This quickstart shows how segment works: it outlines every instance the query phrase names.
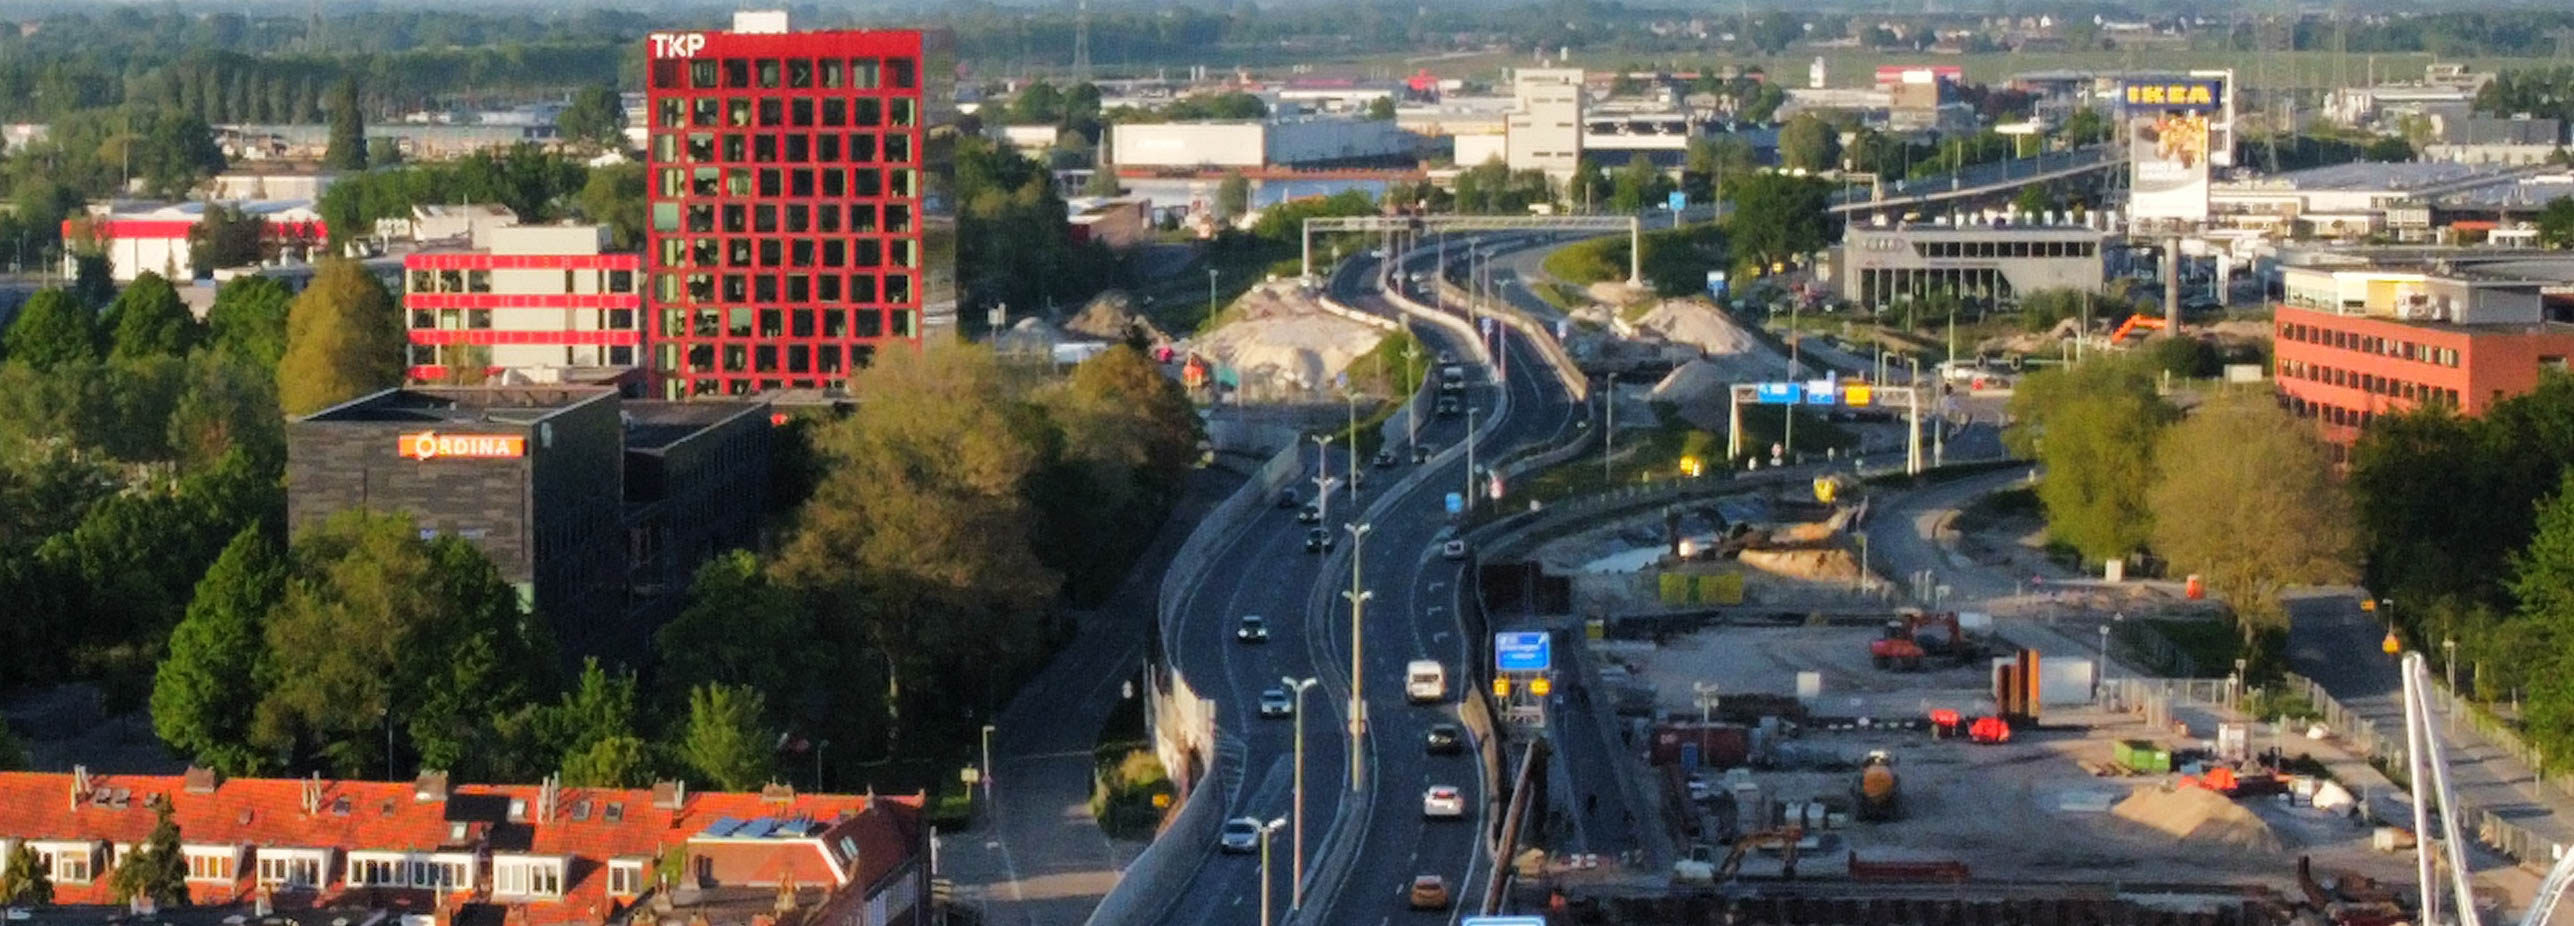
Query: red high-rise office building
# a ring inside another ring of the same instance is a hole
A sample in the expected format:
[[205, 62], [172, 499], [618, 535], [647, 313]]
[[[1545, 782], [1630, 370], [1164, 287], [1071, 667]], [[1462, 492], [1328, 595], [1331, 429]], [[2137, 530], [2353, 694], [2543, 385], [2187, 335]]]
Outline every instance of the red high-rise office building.
[[939, 291], [952, 286], [943, 246], [927, 235], [939, 199], [924, 136], [931, 109], [945, 99], [929, 92], [925, 34], [918, 31], [786, 31], [783, 13], [739, 13], [733, 32], [659, 32], [647, 37], [649, 230], [646, 256], [653, 379], [666, 398], [834, 386], [888, 342], [916, 342], [941, 313]]

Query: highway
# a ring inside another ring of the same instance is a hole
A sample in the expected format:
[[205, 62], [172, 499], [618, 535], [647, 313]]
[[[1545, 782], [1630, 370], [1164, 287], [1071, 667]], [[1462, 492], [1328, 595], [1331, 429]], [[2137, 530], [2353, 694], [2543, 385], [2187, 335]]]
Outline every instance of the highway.
[[1835, 212], [1897, 211], [1907, 207], [2010, 191], [2038, 182], [2121, 168], [2125, 163], [2123, 146], [2103, 144], [2023, 158], [1972, 165], [1951, 174], [1914, 179], [1887, 179], [1874, 191], [1883, 195], [1873, 200], [1871, 187], [1864, 181], [1855, 181], [1832, 196], [1830, 209]]
[[[1258, 695], [1285, 676], [1324, 678], [1306, 696], [1306, 851], [1315, 907], [1290, 918], [1292, 827], [1280, 829], [1272, 844], [1273, 896], [1280, 922], [1334, 923], [1410, 922], [1405, 893], [1414, 874], [1439, 874], [1457, 888], [1458, 906], [1424, 922], [1447, 922], [1473, 900], [1470, 872], [1483, 871], [1473, 821], [1487, 804], [1473, 750], [1454, 756], [1428, 756], [1421, 745], [1430, 724], [1456, 721], [1454, 687], [1469, 649], [1457, 622], [1458, 591], [1465, 564], [1440, 557], [1433, 538], [1446, 521], [1444, 496], [1465, 489], [1466, 465], [1461, 454], [1432, 458], [1432, 472], [1389, 499], [1382, 495], [1416, 466], [1372, 470], [1355, 506], [1345, 487], [1335, 493], [1327, 519], [1341, 547], [1330, 556], [1304, 552], [1305, 526], [1283, 508], [1226, 541], [1204, 583], [1182, 603], [1176, 662], [1217, 704], [1221, 777], [1213, 796], [1226, 802], [1226, 817], [1285, 818], [1293, 805], [1292, 719], [1258, 717]], [[1373, 594], [1365, 613], [1362, 689], [1368, 718], [1367, 806], [1347, 808], [1357, 857], [1323, 865], [1324, 842], [1349, 792], [1346, 711], [1349, 610], [1340, 593], [1349, 587], [1350, 535], [1341, 525], [1361, 517], [1372, 525], [1364, 543], [1363, 581]], [[1483, 427], [1477, 453], [1487, 459], [1518, 444], [1563, 434], [1575, 412], [1560, 387], [1541, 373], [1498, 385], [1476, 367], [1467, 388], [1468, 406], [1490, 410], [1497, 388], [1511, 389], [1508, 417]], [[1204, 866], [1162, 917], [1169, 923], [1259, 922], [1259, 856], [1207, 850]], [[1451, 674], [1450, 707], [1405, 704], [1401, 679], [1407, 662], [1438, 658]], [[1363, 256], [1334, 275], [1334, 293], [1356, 308], [1394, 315], [1394, 308], [1369, 293], [1377, 262]], [[1422, 790], [1432, 784], [1456, 785], [1466, 794], [1468, 821], [1426, 821], [1421, 816]], [[1425, 423], [1419, 439], [1434, 451], [1448, 449], [1465, 436], [1462, 416]], [[1237, 643], [1232, 634], [1246, 613], [1267, 617], [1271, 638], [1265, 645]], [[1442, 328], [1416, 325], [1429, 347], [1467, 361], [1473, 353]], [[1512, 370], [1544, 371], [1543, 362], [1523, 345], [1512, 344]], [[1344, 476], [1348, 457], [1336, 446], [1327, 471]]]

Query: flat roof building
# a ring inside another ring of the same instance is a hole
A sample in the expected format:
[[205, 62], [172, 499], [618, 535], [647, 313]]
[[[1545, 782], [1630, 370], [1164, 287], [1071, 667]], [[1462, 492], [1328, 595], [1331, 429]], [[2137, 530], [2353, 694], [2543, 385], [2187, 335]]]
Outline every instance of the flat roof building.
[[436, 381], [469, 365], [484, 377], [549, 368], [635, 367], [641, 360], [640, 254], [607, 252], [608, 230], [604, 225], [506, 225], [477, 230], [472, 249], [416, 252], [403, 256], [404, 284], [400, 292], [408, 320], [409, 376], [415, 381]]
[[624, 401], [615, 388], [596, 386], [409, 387], [378, 392], [291, 421], [287, 427], [289, 531], [303, 531], [346, 509], [409, 514], [425, 536], [450, 535], [471, 541], [519, 591], [522, 604], [548, 618], [569, 655], [638, 656], [658, 622], [674, 611], [690, 570], [714, 552], [753, 545], [767, 485], [769, 434], [765, 403], [715, 401], [696, 406]]
[[1850, 227], [1839, 252], [1841, 298], [1871, 308], [1943, 295], [1984, 300], [1993, 306], [2014, 301], [2020, 293], [2053, 288], [2099, 290], [2106, 278], [2109, 232], [2079, 224], [1960, 224], [1900, 224]]
[[2517, 259], [2460, 265], [2439, 261], [2297, 266], [2282, 269], [2283, 301], [2274, 311], [2276, 387], [2291, 410], [2317, 421], [2327, 439], [2347, 446], [2377, 416], [2442, 403], [2467, 415], [2481, 415], [2501, 400], [2532, 390], [2545, 370], [2565, 371], [2574, 352], [2574, 325], [2563, 321], [2574, 309], [2574, 259]]

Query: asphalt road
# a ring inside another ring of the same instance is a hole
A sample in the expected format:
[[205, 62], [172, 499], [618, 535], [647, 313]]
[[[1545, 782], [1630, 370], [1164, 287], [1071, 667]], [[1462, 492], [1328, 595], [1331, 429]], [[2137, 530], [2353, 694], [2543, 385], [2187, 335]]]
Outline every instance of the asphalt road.
[[[1456, 621], [1456, 589], [1464, 567], [1439, 556], [1432, 539], [1445, 522], [1444, 495], [1464, 489], [1465, 460], [1436, 461], [1436, 472], [1389, 500], [1378, 496], [1414, 470], [1407, 457], [1399, 467], [1372, 470], [1355, 505], [1344, 487], [1336, 492], [1326, 521], [1341, 545], [1351, 543], [1341, 524], [1375, 511], [1363, 549], [1362, 580], [1374, 594], [1365, 612], [1362, 690], [1369, 720], [1367, 825], [1339, 890], [1315, 894], [1318, 906], [1290, 920], [1292, 823], [1273, 838], [1271, 888], [1281, 922], [1366, 923], [1407, 916], [1404, 894], [1414, 873], [1438, 873], [1460, 888], [1460, 906], [1471, 898], [1469, 870], [1479, 863], [1472, 822], [1425, 821], [1420, 817], [1422, 789], [1435, 783], [1463, 788], [1471, 816], [1486, 804], [1474, 756], [1428, 756], [1420, 745], [1430, 724], [1455, 721], [1454, 707], [1405, 704], [1401, 676], [1412, 659], [1436, 658], [1456, 674], [1467, 650]], [[1258, 695], [1285, 676], [1334, 678], [1306, 694], [1306, 845], [1309, 885], [1323, 890], [1321, 850], [1348, 788], [1347, 711], [1339, 694], [1348, 664], [1347, 557], [1305, 553], [1305, 529], [1287, 510], [1277, 510], [1219, 550], [1208, 580], [1183, 602], [1177, 662], [1219, 706], [1221, 766], [1238, 772], [1219, 782], [1228, 817], [1293, 818], [1293, 720], [1257, 716]], [[1226, 854], [1209, 847], [1210, 858], [1162, 919], [1169, 923], [1258, 922], [1261, 865], [1257, 853]], [[1570, 406], [1541, 376], [1498, 386], [1479, 368], [1469, 376], [1468, 405], [1489, 409], [1495, 388], [1513, 388], [1509, 419], [1482, 430], [1479, 454], [1556, 433]], [[1374, 273], [1364, 258], [1335, 278], [1343, 298], [1360, 308], [1392, 311], [1354, 288]], [[1464, 419], [1432, 419], [1419, 433], [1424, 445], [1445, 449], [1464, 437]], [[1238, 643], [1232, 633], [1245, 613], [1267, 617], [1271, 636], [1264, 646]], [[1440, 328], [1417, 327], [1431, 347], [1464, 358], [1472, 354]], [[1534, 355], [1515, 345], [1514, 368], [1543, 369]], [[1344, 475], [1348, 459], [1335, 448], [1328, 472]]]

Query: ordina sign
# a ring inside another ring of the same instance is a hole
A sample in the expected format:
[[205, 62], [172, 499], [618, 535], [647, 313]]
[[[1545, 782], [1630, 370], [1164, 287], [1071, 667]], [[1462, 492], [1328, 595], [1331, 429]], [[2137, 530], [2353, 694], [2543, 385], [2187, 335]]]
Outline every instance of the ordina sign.
[[516, 435], [477, 434], [443, 434], [431, 431], [400, 434], [399, 455], [405, 458], [424, 460], [450, 457], [473, 458], [516, 458], [524, 456], [526, 438]]

